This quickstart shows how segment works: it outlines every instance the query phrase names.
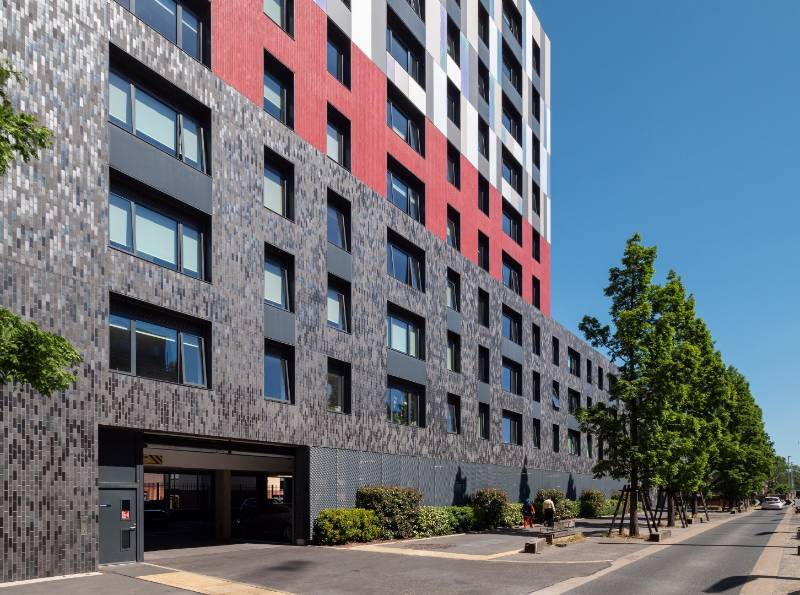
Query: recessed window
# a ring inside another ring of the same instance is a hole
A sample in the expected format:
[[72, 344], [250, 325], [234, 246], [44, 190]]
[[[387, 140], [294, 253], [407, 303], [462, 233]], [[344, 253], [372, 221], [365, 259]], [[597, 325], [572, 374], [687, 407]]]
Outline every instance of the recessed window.
[[581, 440], [579, 431], [570, 429], [568, 432], [568, 454], [574, 456], [580, 456], [581, 452]]
[[326, 153], [328, 157], [344, 168], [349, 170], [351, 166], [350, 161], [350, 122], [339, 112], [328, 103], [328, 109], [326, 135]]
[[552, 336], [552, 361], [553, 365], [560, 366], [560, 343], [558, 337]]
[[460, 164], [461, 156], [458, 150], [448, 142], [447, 155], [447, 176], [448, 182], [457, 188], [460, 188], [460, 184], [461, 180], [460, 175], [461, 171]]
[[502, 312], [502, 336], [512, 342], [521, 345], [522, 343], [522, 319], [521, 315], [504, 305]]
[[478, 430], [478, 434], [481, 439], [490, 440], [490, 431], [491, 425], [490, 406], [486, 403], [478, 403], [478, 417], [477, 422]]
[[450, 206], [448, 204], [447, 213], [447, 244], [452, 248], [460, 252], [460, 216], [458, 212]]
[[416, 427], [425, 427], [425, 398], [424, 387], [389, 377], [387, 381], [387, 419], [394, 424]]
[[425, 0], [406, 0], [418, 17], [424, 22], [425, 18]]
[[424, 117], [391, 83], [387, 83], [387, 125], [413, 149], [420, 155], [424, 155]]
[[521, 143], [522, 135], [522, 131], [521, 116], [504, 95], [502, 107], [502, 123], [504, 127], [512, 137], [519, 143]]
[[541, 423], [539, 419], [534, 418], [532, 421], [532, 430], [531, 435], [532, 447], [536, 449], [541, 449]]
[[531, 147], [532, 161], [533, 165], [538, 169], [540, 166], [540, 142], [538, 138], [533, 134], [532, 139]]
[[504, 78], [517, 92], [521, 94], [521, 67], [508, 46], [505, 42], [503, 42], [502, 51], [502, 74]]
[[265, 148], [265, 159], [263, 183], [263, 205], [270, 210], [289, 219], [293, 219], [294, 177], [294, 166], [289, 162], [271, 150]]
[[292, 402], [294, 385], [294, 347], [270, 341], [265, 341], [264, 364], [264, 398], [268, 400], [287, 402]]
[[447, 399], [446, 424], [446, 431], [450, 434], [461, 434], [461, 412], [460, 397], [452, 394], [448, 394]]
[[480, 345], [478, 347], [478, 377], [481, 382], [488, 384], [490, 383], [490, 352], [488, 348]]
[[601, 390], [605, 389], [604, 388], [604, 372], [602, 367], [598, 367], [598, 388]]
[[554, 380], [552, 383], [551, 404], [555, 410], [560, 410], [560, 386], [559, 382]]
[[487, 216], [489, 216], [490, 210], [490, 203], [489, 182], [483, 176], [479, 174], [478, 181], [478, 209]]
[[387, 161], [387, 196], [390, 202], [413, 219], [424, 225], [424, 185], [397, 162], [390, 157]]
[[574, 415], [580, 407], [580, 393], [572, 389], [568, 389], [568, 409], [569, 413]]
[[293, 35], [293, 0], [263, 0], [263, 9], [266, 15], [276, 23], [280, 27], [290, 35]]
[[182, 3], [178, 3], [173, 0], [137, 0], [131, 3], [126, 2], [122, 4], [133, 10], [138, 17], [166, 38], [197, 60], [204, 63], [208, 62], [203, 55], [203, 23], [199, 17]]
[[571, 375], [578, 377], [580, 377], [580, 357], [579, 353], [572, 349], [568, 347], [568, 370]]
[[532, 376], [532, 396], [534, 402], [541, 402], [541, 377], [538, 371], [533, 371]]
[[490, 269], [489, 239], [486, 235], [479, 231], [478, 234], [478, 265], [489, 273]]
[[521, 17], [515, 6], [507, 0], [503, 2], [502, 11], [503, 23], [508, 29], [514, 38], [521, 43]]
[[591, 433], [587, 433], [586, 438], [587, 451], [587, 455], [590, 459], [594, 457], [593, 441], [593, 437]]
[[503, 151], [502, 164], [502, 177], [514, 191], [521, 195], [522, 192], [522, 169], [518, 162], [513, 158], [509, 152], [504, 149]]
[[387, 12], [387, 51], [398, 64], [421, 86], [425, 88], [424, 50], [393, 11], [389, 8]]
[[591, 409], [591, 408], [593, 405], [593, 400], [591, 396], [587, 396], [586, 401], [586, 405], [587, 409]]
[[200, 220], [183, 215], [177, 212], [169, 214], [150, 208], [151, 203], [138, 195], [122, 186], [113, 185], [109, 197], [109, 242], [112, 247], [122, 250], [159, 265], [199, 279], [207, 279], [205, 262], [207, 253], [205, 227]]
[[541, 354], [541, 329], [538, 324], [532, 323], [532, 350], [535, 355], [540, 356]]
[[479, 288], [478, 291], [478, 323], [487, 328], [490, 326], [490, 298], [488, 292]]
[[327, 300], [326, 310], [328, 326], [343, 332], [349, 333], [351, 328], [350, 301], [351, 291], [349, 283], [329, 274], [328, 277]]
[[587, 358], [586, 361], [586, 381], [588, 384], [592, 384], [593, 380], [593, 373], [592, 362], [591, 360]]
[[532, 38], [532, 63], [533, 69], [535, 73], [540, 74], [541, 68], [541, 52], [540, 47], [536, 40]]
[[424, 291], [424, 253], [389, 230], [387, 236], [387, 271], [392, 277], [409, 286], [420, 291]]
[[329, 189], [327, 201], [327, 238], [328, 242], [346, 252], [350, 252], [351, 224], [350, 226], [351, 216], [350, 202]]
[[509, 393], [522, 396], [522, 370], [521, 365], [507, 358], [503, 358], [502, 363], [502, 386], [503, 390]]
[[452, 82], [448, 80], [447, 97], [447, 114], [450, 121], [458, 127], [460, 128], [461, 117], [460, 116], [460, 101], [461, 97], [458, 89]]
[[447, 20], [447, 54], [458, 66], [460, 63], [460, 32], [456, 24], [449, 18]]
[[505, 253], [502, 254], [502, 275], [503, 285], [518, 295], [522, 295], [521, 280], [521, 267], [518, 263]]
[[351, 413], [351, 364], [336, 360], [332, 358], [328, 358], [328, 366], [325, 393], [326, 402], [328, 411], [347, 414]]
[[387, 313], [387, 346], [391, 349], [418, 359], [424, 359], [424, 323], [420, 318], [403, 311], [398, 308], [390, 307]]
[[456, 333], [448, 332], [447, 341], [447, 369], [452, 372], [459, 373], [461, 372], [461, 343], [460, 338]]
[[536, 262], [541, 262], [541, 236], [539, 232], [533, 229], [532, 240], [532, 256]]
[[479, 59], [478, 70], [478, 94], [485, 102], [489, 102], [490, 89], [489, 80], [489, 72], [487, 67]]
[[489, 158], [489, 125], [479, 116], [478, 125], [478, 145], [479, 153], [487, 159]]
[[456, 312], [460, 311], [461, 298], [460, 275], [451, 269], [447, 269], [446, 303], [448, 308]]
[[271, 305], [289, 311], [293, 311], [294, 257], [276, 248], [265, 245], [264, 268], [264, 301]]
[[559, 425], [553, 423], [552, 428], [552, 444], [553, 452], [557, 453], [560, 452], [560, 430]]
[[502, 431], [503, 443], [511, 445], [522, 445], [522, 417], [520, 414], [513, 412], [504, 410], [502, 416]]
[[350, 88], [350, 41], [344, 33], [328, 18], [327, 35], [327, 39], [326, 60], [328, 72], [345, 87]]
[[541, 309], [541, 283], [538, 277], [532, 275], [532, 303], [537, 309]]
[[265, 51], [264, 56], [263, 107], [266, 112], [289, 128], [293, 128], [294, 74], [289, 70], [274, 57]]
[[518, 244], [522, 245], [522, 218], [520, 213], [505, 201], [503, 201], [502, 216], [502, 225], [504, 233]]
[[533, 181], [532, 186], [531, 202], [534, 212], [539, 216], [541, 212], [541, 194], [539, 186]]
[[489, 14], [482, 4], [479, 1], [478, 6], [478, 32], [479, 38], [488, 49], [489, 41]]

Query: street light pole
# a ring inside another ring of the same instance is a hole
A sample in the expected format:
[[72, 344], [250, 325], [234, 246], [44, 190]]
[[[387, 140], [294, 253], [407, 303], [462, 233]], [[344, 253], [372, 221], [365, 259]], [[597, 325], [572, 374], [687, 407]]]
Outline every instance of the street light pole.
[[793, 496], [794, 489], [793, 482], [793, 477], [791, 465], [791, 454], [787, 458], [787, 483]]

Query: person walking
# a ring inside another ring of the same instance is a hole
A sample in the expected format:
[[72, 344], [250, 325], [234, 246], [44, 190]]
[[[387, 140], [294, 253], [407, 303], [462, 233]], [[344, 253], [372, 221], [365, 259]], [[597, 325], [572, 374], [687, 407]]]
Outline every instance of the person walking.
[[535, 507], [530, 497], [523, 503], [522, 509], [523, 519], [523, 528], [533, 527], [535, 523]]
[[553, 527], [554, 525], [555, 510], [554, 503], [549, 497], [542, 503], [542, 508], [544, 517], [544, 521], [546, 526]]

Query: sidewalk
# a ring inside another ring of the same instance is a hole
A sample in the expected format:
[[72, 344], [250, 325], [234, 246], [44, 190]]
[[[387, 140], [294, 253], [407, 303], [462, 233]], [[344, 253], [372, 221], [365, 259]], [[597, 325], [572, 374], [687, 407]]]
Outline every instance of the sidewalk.
[[791, 506], [785, 517], [771, 537], [767, 547], [753, 569], [750, 581], [744, 585], [741, 591], [741, 595], [782, 595], [800, 592], [800, 557], [799, 552], [800, 542], [797, 538], [797, 531], [800, 526], [800, 514], [794, 513]]

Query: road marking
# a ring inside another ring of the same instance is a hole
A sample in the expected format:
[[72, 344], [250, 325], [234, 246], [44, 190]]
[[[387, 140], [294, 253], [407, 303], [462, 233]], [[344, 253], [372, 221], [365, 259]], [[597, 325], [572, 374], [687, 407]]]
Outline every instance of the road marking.
[[789, 507], [782, 520], [775, 529], [750, 573], [753, 579], [744, 584], [739, 595], [764, 595], [768, 593], [786, 593], [790, 592], [780, 585], [785, 583], [778, 579], [781, 563], [784, 553], [785, 547], [781, 547], [786, 539], [786, 533], [782, 531], [792, 524], [793, 518]]
[[130, 577], [137, 579], [207, 595], [292, 595], [287, 592], [248, 584], [206, 575], [171, 568], [154, 564], [146, 565], [168, 570], [168, 572]]
[[500, 553], [483, 555], [479, 554], [468, 554], [414, 549], [410, 548], [399, 548], [380, 545], [364, 545], [347, 548], [350, 550], [372, 552], [393, 554], [409, 556], [438, 558], [480, 561], [488, 561], [516, 554], [523, 552], [520, 548]]
[[56, 576], [24, 580], [4, 583], [0, 584], [0, 589], [4, 588], [15, 587], [34, 584], [49, 582], [87, 577], [97, 576], [103, 573], [98, 572], [89, 572], [87, 573], [79, 573], [67, 575], [60, 575]]

